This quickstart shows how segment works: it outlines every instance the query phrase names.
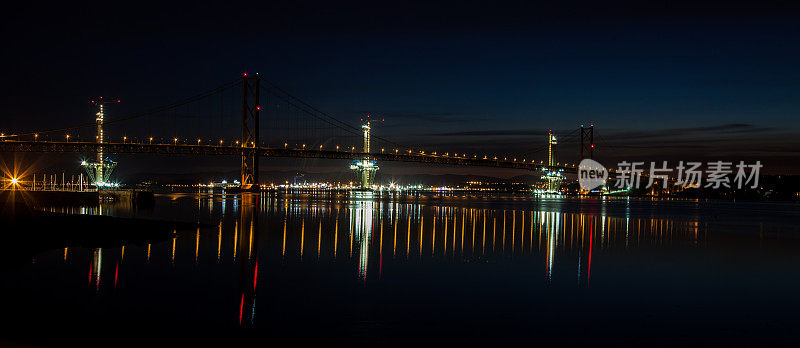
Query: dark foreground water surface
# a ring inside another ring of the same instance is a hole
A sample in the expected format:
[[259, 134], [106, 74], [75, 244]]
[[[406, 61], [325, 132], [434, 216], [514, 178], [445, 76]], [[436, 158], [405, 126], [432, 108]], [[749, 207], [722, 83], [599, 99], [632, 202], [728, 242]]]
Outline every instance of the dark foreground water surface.
[[[790, 203], [663, 201], [624, 199], [455, 196], [445, 197], [373, 197], [368, 194], [307, 195], [157, 194], [155, 206], [147, 209], [112, 204], [94, 208], [49, 208], [51, 212], [92, 214], [201, 223], [199, 227], [183, 228], [159, 240], [85, 241], [56, 245], [30, 237], [30, 242], [43, 248], [0, 265], [3, 325], [0, 329], [0, 343], [56, 346], [175, 345], [248, 345], [303, 344], [396, 345], [599, 344], [672, 346], [677, 344], [738, 345], [794, 344], [800, 337], [800, 206]], [[88, 231], [100, 228], [91, 224], [79, 227]], [[46, 231], [26, 230], [33, 237]]]

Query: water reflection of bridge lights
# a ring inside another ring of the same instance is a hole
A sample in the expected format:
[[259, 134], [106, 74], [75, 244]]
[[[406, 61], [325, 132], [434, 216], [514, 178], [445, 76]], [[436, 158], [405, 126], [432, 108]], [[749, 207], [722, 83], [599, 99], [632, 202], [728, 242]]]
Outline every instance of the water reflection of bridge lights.
[[[359, 250], [358, 259], [358, 277], [365, 283], [367, 279], [367, 272], [369, 261], [369, 252], [373, 230], [373, 215], [375, 211], [375, 203], [372, 201], [355, 201], [355, 206], [351, 210], [350, 216], [351, 220], [350, 224], [352, 229], [350, 233], [351, 239], [354, 237]], [[359, 197], [370, 198], [368, 192], [363, 195], [359, 195]]]
[[[573, 279], [576, 269], [579, 284], [588, 285], [594, 261], [612, 249], [673, 246], [701, 247], [707, 236], [707, 226], [699, 222], [635, 217], [626, 209], [621, 216], [608, 216], [601, 207], [599, 215], [536, 210], [550, 208], [544, 205], [536, 209], [488, 209], [472, 206], [429, 206], [392, 201], [379, 201], [373, 193], [355, 193], [328, 200], [321, 200], [304, 196], [254, 195], [244, 199], [237, 195], [215, 195], [201, 198], [200, 218], [214, 217], [219, 220], [224, 206], [233, 203], [237, 208], [236, 220], [224, 219], [212, 227], [181, 231], [160, 242], [124, 246], [119, 252], [90, 248], [89, 283], [95, 291], [101, 291], [101, 272], [113, 272], [114, 285], [125, 270], [121, 265], [122, 258], [135, 258], [153, 262], [150, 267], [178, 267], [209, 262], [242, 265], [242, 297], [237, 299], [243, 324], [254, 320], [259, 267], [270, 273], [271, 252], [286, 265], [301, 262], [310, 265], [344, 262], [355, 271], [358, 282], [365, 284], [390, 277], [399, 264], [422, 262], [429, 259], [444, 259], [459, 263], [492, 260], [529, 259], [535, 274], [543, 274], [546, 284]], [[73, 256], [82, 249], [69, 247], [59, 251], [65, 262], [72, 263], [87, 259]], [[54, 212], [108, 213], [105, 203], [102, 209], [46, 208]], [[259, 223], [265, 229], [274, 228], [273, 237], [258, 239]], [[305, 246], [316, 246], [316, 257], [303, 257]], [[102, 262], [117, 264], [107, 270], [102, 269]], [[264, 253], [259, 263], [258, 248]], [[383, 253], [392, 253], [392, 258], [384, 258]], [[204, 241], [214, 247], [202, 247]], [[574, 270], [564, 273], [565, 266]], [[80, 266], [82, 277], [86, 268]]]
[[102, 261], [103, 257], [102, 254], [103, 248], [97, 248], [92, 250], [92, 257], [90, 265], [89, 284], [95, 286], [95, 290], [99, 292], [100, 286], [101, 275], [102, 265]]

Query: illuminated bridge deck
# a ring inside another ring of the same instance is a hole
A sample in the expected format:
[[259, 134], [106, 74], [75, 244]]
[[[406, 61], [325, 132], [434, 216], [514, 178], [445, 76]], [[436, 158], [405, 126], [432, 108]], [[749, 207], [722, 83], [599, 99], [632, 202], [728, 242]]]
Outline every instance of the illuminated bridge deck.
[[[229, 146], [170, 144], [113, 143], [73, 142], [17, 141], [2, 141], [0, 145], [0, 152], [31, 152], [54, 153], [95, 153], [101, 144], [105, 153], [124, 154], [196, 155], [201, 156], [240, 156], [244, 154], [248, 155], [255, 152], [261, 157], [307, 158], [340, 159], [344, 160], [361, 159], [367, 156], [377, 161], [392, 162], [411, 162], [461, 166], [493, 167], [497, 168], [520, 169], [532, 171], [544, 171], [545, 163], [519, 159], [515, 160], [487, 158], [397, 152], [393, 153], [367, 153], [350, 151], [263, 147], [249, 148]], [[577, 173], [576, 165], [568, 164], [559, 164], [548, 168], [562, 170], [566, 173]]]

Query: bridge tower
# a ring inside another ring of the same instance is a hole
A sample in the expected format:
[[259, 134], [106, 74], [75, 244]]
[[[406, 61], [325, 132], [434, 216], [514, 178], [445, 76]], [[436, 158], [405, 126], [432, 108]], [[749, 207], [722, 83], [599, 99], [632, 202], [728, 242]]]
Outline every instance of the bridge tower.
[[546, 182], [547, 186], [546, 191], [548, 193], [554, 193], [558, 192], [559, 185], [564, 178], [563, 169], [558, 169], [555, 167], [559, 164], [556, 161], [556, 150], [557, 140], [556, 136], [550, 130], [548, 133], [548, 160], [547, 167], [544, 169], [545, 173], [542, 177]]
[[110, 175], [117, 163], [106, 158], [104, 153], [102, 144], [104, 143], [105, 135], [103, 127], [105, 114], [104, 109], [104, 105], [121, 102], [118, 100], [105, 100], [101, 97], [96, 101], [92, 101], [93, 104], [97, 105], [98, 109], [96, 120], [97, 127], [96, 134], [96, 141], [99, 145], [97, 148], [96, 161], [84, 161], [80, 163], [85, 169], [90, 178], [91, 182], [97, 187], [108, 186]]
[[580, 147], [580, 159], [582, 160], [586, 158], [592, 159], [593, 157], [594, 142], [593, 141], [593, 123], [589, 127], [585, 127], [581, 124], [580, 133], [580, 140], [581, 138]]
[[365, 154], [362, 159], [353, 161], [355, 162], [349, 167], [358, 174], [361, 188], [366, 189], [371, 188], [374, 181], [375, 173], [379, 168], [369, 156], [370, 150], [370, 140], [371, 126], [368, 118], [367, 121], [362, 125], [363, 137], [363, 153]]
[[552, 131], [548, 131], [548, 166], [554, 166], [555, 164], [555, 145], [557, 145], [557, 141], [556, 137], [552, 133]]
[[240, 142], [242, 148], [241, 181], [241, 190], [250, 190], [258, 188], [258, 153], [257, 149], [259, 146], [259, 117], [260, 107], [259, 103], [260, 81], [258, 74], [249, 76], [244, 72], [242, 79], [243, 98], [242, 105], [242, 134]]
[[103, 164], [104, 156], [102, 144], [104, 141], [104, 133], [103, 129], [104, 117], [104, 102], [101, 100], [98, 104], [99, 109], [96, 120], [97, 124], [97, 131], [96, 140], [99, 145], [97, 151], [97, 156], [96, 161], [101, 164], [96, 167], [96, 180], [102, 181], [103, 177]]

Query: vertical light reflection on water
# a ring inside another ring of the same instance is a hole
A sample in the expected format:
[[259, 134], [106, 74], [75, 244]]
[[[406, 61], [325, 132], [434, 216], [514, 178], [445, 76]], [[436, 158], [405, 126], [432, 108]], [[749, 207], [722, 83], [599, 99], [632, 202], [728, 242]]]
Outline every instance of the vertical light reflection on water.
[[[435, 255], [435, 251], [436, 231], [436, 217], [434, 214], [432, 224], [432, 250], [431, 254], [434, 255]], [[446, 251], [446, 237], [445, 239], [445, 253]], [[445, 225], [446, 227], [446, 223], [445, 221]]]
[[250, 226], [249, 236], [248, 251], [248, 258], [250, 257], [252, 253], [253, 237], [254, 226], [253, 225], [254, 223], [251, 219]]
[[95, 285], [95, 291], [99, 291], [100, 283], [101, 279], [102, 263], [103, 258], [102, 254], [103, 248], [96, 248], [92, 250], [92, 260], [90, 264], [90, 274], [89, 279], [90, 285]]
[[492, 220], [492, 224], [493, 228], [492, 235], [492, 251], [494, 254], [496, 242], [495, 244], [496, 236], [496, 219], [493, 215]]
[[398, 212], [397, 205], [395, 205], [394, 213], [393, 217], [391, 221], [392, 221], [394, 231], [393, 238], [393, 250], [392, 255], [393, 259], [395, 257], [397, 241], [397, 229], [398, 223], [397, 218]]
[[594, 221], [590, 220], [589, 225], [589, 246], [588, 251], [589, 251], [588, 255], [587, 276], [587, 285], [589, 284], [591, 277], [591, 266], [592, 262], [593, 244], [593, 239], [594, 239], [593, 235], [594, 231], [593, 222]]
[[[444, 234], [443, 243], [443, 254], [444, 256], [447, 252], [447, 242], [448, 238], [447, 237], [448, 225], [448, 221], [449, 219], [447, 215], [446, 210], [443, 210], [442, 213], [443, 214], [442, 218], [444, 222], [443, 229], [443, 236]], [[434, 230], [435, 228], [435, 222], [436, 217], [434, 215]]]
[[383, 259], [382, 256], [383, 246], [382, 248], [383, 242], [383, 215], [379, 213], [380, 223], [379, 244], [379, 279], [381, 278], [382, 272]]
[[118, 277], [119, 273], [119, 263], [118, 261], [115, 265], [114, 280], [113, 285], [115, 289], [117, 286]]
[[504, 255], [505, 251], [506, 228], [506, 210], [503, 210], [503, 217], [502, 224], [503, 228], [502, 235], [502, 239], [501, 254]]
[[319, 261], [321, 250], [321, 246], [322, 234], [321, 236], [322, 228], [322, 216], [320, 216], [320, 219], [318, 231], [318, 246], [317, 253], [318, 259]]
[[239, 224], [238, 219], [236, 222], [235, 220], [234, 233], [234, 239], [233, 254], [233, 258], [236, 259], [238, 250], [238, 236]]
[[457, 219], [458, 215], [455, 208], [451, 208], [451, 210], [453, 218], [453, 229], [452, 250], [452, 255], [455, 256], [456, 242], [456, 233]]
[[419, 240], [419, 257], [421, 260], [422, 254], [422, 249], [423, 243], [422, 245], [423, 237], [423, 232], [424, 222], [424, 218], [420, 217], [420, 221]]
[[358, 269], [358, 277], [362, 282], [366, 283], [369, 257], [369, 247], [373, 230], [373, 216], [375, 208], [375, 203], [371, 201], [356, 201], [352, 209], [351, 216], [353, 220], [352, 225], [354, 228], [350, 235], [355, 235], [359, 250]]
[[601, 219], [601, 249], [604, 249], [606, 242], [606, 235], [605, 220], [605, 216], [602, 216]]
[[198, 227], [196, 231], [196, 236], [195, 240], [196, 244], [195, 253], [195, 264], [197, 264], [198, 263], [199, 255], [200, 234], [200, 228]]
[[304, 229], [305, 223], [305, 219], [304, 217], [301, 221], [301, 227], [300, 246], [300, 259], [302, 260], [304, 248], [304, 237], [305, 227]]
[[409, 258], [410, 248], [411, 225], [411, 215], [409, 212], [407, 222], [407, 236], [406, 240], [407, 242], [406, 259], [408, 259]]
[[555, 256], [555, 250], [558, 244], [560, 214], [553, 212], [548, 212], [546, 215], [547, 254], [546, 261], [546, 275], [548, 283], [552, 281], [552, 272]]
[[524, 254], [525, 233], [525, 211], [521, 211], [521, 215], [520, 234], [521, 241], [520, 246], [520, 252]]
[[283, 230], [282, 249], [282, 256], [285, 256], [286, 244], [287, 223], [287, 219], [284, 215], [283, 226]]
[[475, 209], [471, 209], [470, 212], [470, 217], [472, 228], [471, 251], [470, 249], [470, 253], [474, 254], [475, 243], [476, 225], [476, 217], [477, 215]]
[[512, 234], [511, 251], [512, 257], [514, 253], [515, 242], [516, 222], [516, 210], [512, 210]]
[[530, 211], [530, 233], [529, 242], [530, 246], [529, 248], [529, 252], [533, 253], [533, 242], [534, 226], [535, 222], [534, 220], [535, 216], [534, 211]]
[[466, 212], [467, 211], [462, 208], [462, 215], [461, 234], [461, 241], [460, 252], [463, 256], [464, 238], [465, 231], [466, 217]]
[[483, 210], [483, 225], [482, 244], [482, 250], [481, 255], [485, 254], [486, 233], [486, 210]]
[[171, 263], [174, 267], [175, 259], [176, 243], [177, 237], [173, 231], [172, 244]]
[[336, 259], [338, 252], [338, 244], [339, 216], [339, 212], [337, 208], [337, 210], [336, 217], [334, 223], [334, 231], [335, 229], [334, 236], [334, 251], [333, 256], [334, 260]]

